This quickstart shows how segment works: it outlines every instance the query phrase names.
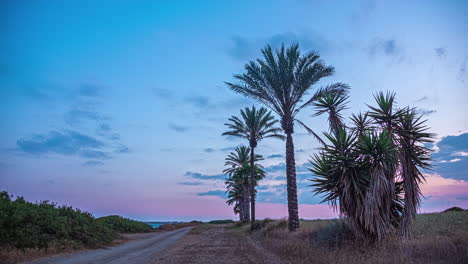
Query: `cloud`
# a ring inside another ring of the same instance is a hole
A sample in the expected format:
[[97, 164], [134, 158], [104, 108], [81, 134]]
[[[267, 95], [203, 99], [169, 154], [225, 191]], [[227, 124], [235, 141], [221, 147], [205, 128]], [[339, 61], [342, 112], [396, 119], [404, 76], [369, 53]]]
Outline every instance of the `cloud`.
[[215, 149], [211, 148], [206, 148], [205, 147], [204, 152], [211, 153], [215, 151]]
[[419, 112], [423, 115], [429, 115], [437, 112], [436, 110], [432, 109], [420, 109]]
[[203, 184], [202, 182], [180, 182], [177, 184], [181, 185], [194, 186], [204, 185]]
[[388, 57], [396, 58], [400, 62], [402, 61], [403, 57], [403, 49], [400, 44], [395, 40], [397, 39], [382, 39], [378, 38], [373, 41], [370, 46], [367, 50], [370, 57], [374, 57], [377, 55], [384, 55]]
[[433, 144], [432, 148], [439, 150], [432, 154], [434, 161], [434, 166], [433, 170], [437, 173], [443, 177], [458, 180], [468, 180], [468, 132], [460, 135], [443, 137], [439, 142]]
[[186, 102], [196, 107], [205, 109], [214, 107], [213, 103], [212, 105], [209, 98], [205, 96], [192, 96], [186, 98], [185, 101]]
[[177, 132], [183, 133], [184, 132], [188, 131], [189, 129], [189, 127], [185, 126], [178, 125], [170, 123], [169, 126], [169, 128]]
[[121, 146], [118, 146], [116, 150], [113, 152], [118, 153], [130, 153], [130, 149], [128, 147], [124, 145], [119, 145]]
[[104, 163], [100, 161], [96, 161], [90, 160], [92, 161], [88, 161], [84, 163], [83, 162], [83, 166], [89, 167], [100, 166], [104, 165]]
[[202, 174], [200, 173], [187, 171], [184, 175], [195, 179], [206, 180], [226, 180], [227, 178], [227, 176], [223, 174], [209, 175]]
[[111, 157], [109, 154], [103, 151], [97, 150], [83, 150], [78, 154], [81, 156], [86, 158], [95, 159], [102, 159], [100, 160], [110, 159]]
[[244, 60], [253, 59], [260, 55], [260, 50], [265, 47], [265, 44], [269, 44], [274, 48], [279, 48], [282, 44], [289, 45], [298, 43], [303, 51], [312, 51], [325, 52], [329, 50], [331, 45], [323, 36], [313, 32], [302, 33], [288, 32], [283, 32], [264, 38], [250, 39], [239, 36], [232, 36], [232, 46], [227, 50], [228, 55], [237, 60]]
[[56, 131], [52, 131], [48, 134], [38, 134], [28, 138], [22, 138], [17, 141], [17, 146], [24, 152], [32, 154], [38, 154], [38, 155], [50, 153], [54, 153], [66, 155], [74, 155], [86, 150], [97, 148], [101, 148], [105, 146], [103, 142], [93, 137], [71, 130], [67, 130], [62, 132]]
[[213, 190], [209, 191], [196, 194], [199, 196], [213, 196], [220, 197], [224, 199], [227, 198], [227, 193], [226, 195], [225, 191], [219, 190]]
[[64, 118], [66, 123], [71, 126], [75, 126], [81, 124], [82, 121], [90, 120], [93, 121], [97, 121], [106, 120], [106, 118], [102, 116], [97, 112], [96, 111], [86, 110], [75, 108], [73, 109], [72, 109], [66, 113]]
[[458, 74], [458, 78], [463, 84], [465, 80], [466, 70], [467, 60], [465, 59], [461, 64], [459, 68]]
[[80, 96], [91, 97], [97, 97], [100, 93], [101, 87], [93, 84], [84, 84], [78, 89], [78, 93]]
[[434, 50], [436, 54], [439, 58], [445, 58], [447, 54], [447, 52], [446, 48], [442, 47], [438, 47], [440, 48], [435, 48]]
[[456, 152], [455, 152], [451, 154], [451, 156], [455, 156], [468, 157], [468, 152], [460, 151]]
[[415, 101], [416, 102], [424, 102], [428, 100], [429, 99], [428, 96], [424, 96], [420, 98]]
[[281, 158], [285, 157], [281, 154], [273, 154], [266, 157], [269, 159], [276, 158]]
[[159, 88], [153, 88], [153, 94], [157, 97], [161, 99], [167, 99], [172, 98], [173, 94], [170, 90]]
[[423, 194], [426, 198], [424, 201], [424, 208], [430, 208], [432, 212], [436, 209], [442, 210], [447, 208], [449, 203], [453, 205], [450, 206], [460, 206], [464, 207], [468, 206], [468, 205], [465, 201], [465, 205], [457, 203], [457, 200], [463, 203], [464, 199], [457, 199], [460, 197], [466, 197], [468, 194], [468, 181], [463, 180], [459, 180], [448, 178], [443, 177], [438, 174], [426, 174], [425, 177], [426, 181], [421, 186], [421, 190]]
[[109, 124], [105, 123], [101, 124], [99, 127], [100, 131], [107, 132], [109, 132], [111, 129]]

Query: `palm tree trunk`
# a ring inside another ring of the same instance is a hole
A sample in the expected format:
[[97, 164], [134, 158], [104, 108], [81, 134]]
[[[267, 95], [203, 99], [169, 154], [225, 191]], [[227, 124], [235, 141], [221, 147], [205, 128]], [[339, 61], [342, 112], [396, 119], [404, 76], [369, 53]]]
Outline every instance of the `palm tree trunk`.
[[254, 147], [251, 146], [250, 150], [250, 183], [251, 187], [250, 191], [251, 197], [251, 226], [253, 229], [253, 224], [255, 220], [255, 188], [254, 169]]
[[287, 184], [288, 206], [288, 227], [289, 231], [294, 231], [299, 228], [298, 204], [297, 195], [296, 172], [295, 164], [294, 145], [292, 135], [292, 133], [286, 133], [286, 168]]
[[246, 179], [243, 184], [243, 194], [244, 212], [244, 221], [248, 222], [250, 221], [250, 217], [249, 198], [249, 188], [248, 179]]

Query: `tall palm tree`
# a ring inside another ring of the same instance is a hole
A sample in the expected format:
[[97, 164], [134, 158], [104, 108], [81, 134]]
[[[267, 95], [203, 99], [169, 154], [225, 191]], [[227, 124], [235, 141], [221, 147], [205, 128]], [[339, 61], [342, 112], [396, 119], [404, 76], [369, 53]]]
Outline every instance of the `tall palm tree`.
[[[254, 170], [255, 152], [258, 142], [264, 138], [272, 137], [282, 139], [284, 139], [284, 136], [277, 133], [282, 132], [280, 128], [275, 126], [278, 121], [273, 117], [272, 113], [263, 107], [257, 109], [253, 105], [251, 109], [246, 107], [245, 110], [240, 110], [241, 118], [234, 116], [228, 119], [231, 122], [224, 124], [230, 129], [222, 134], [224, 135], [237, 136], [245, 139], [249, 142], [250, 150], [250, 181], [251, 183], [255, 182]], [[255, 220], [255, 188], [254, 184], [250, 184], [251, 204], [251, 215], [252, 227]]]
[[[242, 206], [243, 220], [248, 222], [250, 219], [249, 209], [250, 197], [249, 186], [257, 184], [257, 181], [265, 177], [265, 173], [260, 165], [254, 163], [254, 168], [255, 176], [254, 181], [249, 180], [250, 171], [251, 171], [249, 162], [250, 158], [250, 148], [245, 146], [240, 146], [235, 149], [233, 153], [232, 151], [225, 160], [225, 165], [227, 168], [222, 172], [229, 176], [228, 180], [225, 182], [229, 191], [230, 186], [236, 186], [234, 187], [242, 190], [242, 201], [240, 206]], [[254, 162], [262, 160], [264, 158], [260, 155], [254, 155]]]
[[[252, 61], [245, 65], [246, 73], [233, 75], [239, 83], [234, 83], [226, 82], [227, 86], [234, 91], [250, 98], [252, 98], [264, 104], [277, 114], [280, 118], [281, 127], [286, 136], [286, 167], [288, 202], [288, 227], [290, 231], [296, 230], [299, 226], [296, 174], [293, 137], [295, 121], [306, 128], [305, 124], [295, 118], [300, 110], [314, 102], [317, 96], [325, 90], [343, 90], [343, 85], [339, 84], [331, 85], [317, 91], [314, 96], [310, 97], [307, 101], [303, 101], [314, 85], [320, 80], [325, 77], [331, 76], [334, 72], [334, 68], [330, 66], [325, 65], [318, 53], [314, 52], [307, 53], [302, 55], [299, 50], [299, 46], [296, 44], [286, 48], [282, 44], [281, 48], [275, 51], [268, 45], [262, 50], [263, 58]], [[307, 128], [310, 133], [316, 135], [313, 131]]]

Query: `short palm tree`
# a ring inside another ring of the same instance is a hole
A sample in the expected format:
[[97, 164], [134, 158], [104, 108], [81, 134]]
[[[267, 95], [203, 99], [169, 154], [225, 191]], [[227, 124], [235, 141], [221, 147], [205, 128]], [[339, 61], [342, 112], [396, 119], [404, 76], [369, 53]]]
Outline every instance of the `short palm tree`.
[[[412, 223], [420, 203], [420, 193], [419, 184], [425, 179], [419, 168], [430, 169], [430, 150], [423, 146], [435, 135], [428, 133], [421, 116], [413, 108], [395, 109], [394, 93], [378, 93], [375, 97], [378, 107], [370, 107], [370, 112], [363, 114], [353, 115], [351, 119], [355, 127], [346, 128], [339, 112], [333, 113], [332, 109], [344, 109], [344, 104], [337, 108], [335, 104], [324, 104], [316, 105], [318, 113], [328, 112], [331, 132], [325, 134], [327, 140], [320, 153], [313, 156], [311, 160], [312, 168], [310, 169], [316, 176], [313, 180], [316, 194], [324, 194], [324, 201], [329, 202], [344, 215], [357, 236], [367, 240], [382, 240], [398, 228], [402, 237], [410, 237], [412, 233]], [[328, 94], [328, 98], [334, 97]], [[326, 99], [318, 99], [322, 102]]]
[[243, 221], [245, 217], [244, 216], [244, 207], [243, 200], [242, 183], [240, 183], [230, 178], [225, 183], [227, 187], [227, 189], [226, 193], [228, 194], [228, 198], [226, 202], [229, 206], [234, 204], [233, 210], [235, 214], [239, 214], [239, 221]]
[[[239, 83], [226, 83], [230, 89], [247, 97], [252, 98], [264, 104], [277, 114], [280, 118], [281, 127], [286, 136], [286, 168], [288, 203], [288, 227], [291, 232], [299, 228], [299, 220], [297, 194], [296, 174], [293, 137], [295, 121], [305, 127], [305, 124], [295, 118], [300, 110], [314, 102], [319, 94], [325, 90], [343, 90], [343, 85], [339, 84], [331, 85], [317, 91], [314, 96], [310, 97], [307, 101], [303, 101], [307, 95], [318, 81], [325, 77], [331, 76], [334, 72], [334, 68], [330, 66], [325, 65], [316, 51], [301, 55], [298, 44], [285, 48], [283, 44], [280, 49], [274, 52], [269, 44], [262, 50], [263, 58], [252, 61], [245, 66], [246, 73], [233, 75]], [[308, 131], [314, 134], [313, 131], [307, 128]]]
[[[235, 149], [233, 153], [232, 151], [225, 160], [225, 165], [227, 168], [223, 171], [229, 178], [225, 183], [228, 189], [228, 194], [231, 189], [235, 188], [237, 191], [241, 190], [242, 196], [241, 194], [242, 199], [239, 203], [242, 209], [241, 209], [243, 216], [243, 221], [249, 221], [250, 219], [249, 211], [250, 207], [249, 205], [250, 201], [250, 185], [256, 185], [258, 180], [260, 180], [265, 177], [265, 173], [260, 165], [254, 163], [254, 170], [255, 174], [254, 181], [249, 180], [250, 171], [251, 171], [249, 162], [250, 160], [250, 148], [245, 146], [240, 146]], [[264, 158], [260, 155], [254, 155], [254, 162], [262, 160]]]
[[[246, 108], [240, 111], [241, 117], [233, 116], [228, 120], [231, 122], [224, 124], [230, 129], [222, 134], [224, 135], [237, 136], [245, 139], [249, 142], [250, 150], [250, 181], [251, 183], [255, 182], [254, 175], [255, 149], [261, 139], [270, 137], [284, 139], [284, 136], [280, 134], [281, 130], [280, 128], [275, 126], [277, 122], [270, 111], [263, 107], [256, 109], [254, 105], [252, 108]], [[255, 188], [254, 184], [250, 184], [251, 204], [251, 215], [252, 227], [255, 220]]]

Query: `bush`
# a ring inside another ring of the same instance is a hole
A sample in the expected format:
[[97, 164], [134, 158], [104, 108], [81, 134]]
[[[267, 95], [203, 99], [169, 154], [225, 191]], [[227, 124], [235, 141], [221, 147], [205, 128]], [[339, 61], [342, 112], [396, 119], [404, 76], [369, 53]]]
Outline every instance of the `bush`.
[[444, 212], [454, 212], [465, 211], [465, 210], [459, 207], [453, 207], [449, 208], [443, 211]]
[[67, 206], [57, 206], [57, 204], [46, 201], [38, 202], [34, 203], [26, 201], [23, 197], [18, 197], [14, 200], [7, 192], [0, 192], [0, 247], [6, 248], [11, 247], [22, 249], [31, 248], [46, 249], [52, 246], [63, 248], [68, 247], [78, 248], [82, 247], [93, 248], [108, 244], [118, 237], [118, 232], [140, 232], [144, 230], [152, 230], [144, 224], [117, 216], [113, 216], [96, 219], [89, 213]]
[[227, 220], [215, 220], [207, 222], [210, 224], [223, 224], [234, 223], [234, 221], [230, 219], [225, 219]]
[[152, 228], [151, 226], [145, 223], [128, 219], [117, 215], [113, 215], [109, 216], [103, 217], [97, 219], [97, 222], [99, 222], [103, 223], [116, 232], [123, 233], [151, 232]]
[[318, 244], [328, 246], [335, 246], [340, 244], [346, 241], [352, 240], [354, 237], [353, 233], [346, 223], [339, 221], [330, 221], [329, 225], [326, 226], [314, 232], [312, 232], [310, 237], [312, 241]]

